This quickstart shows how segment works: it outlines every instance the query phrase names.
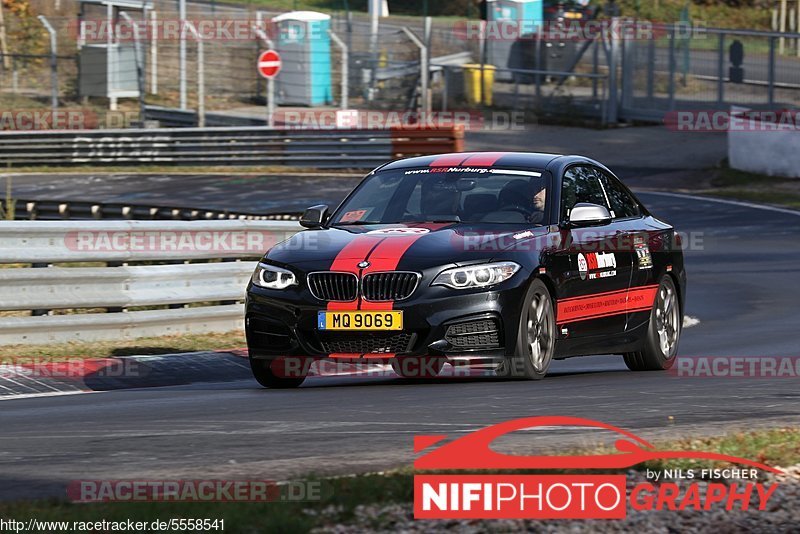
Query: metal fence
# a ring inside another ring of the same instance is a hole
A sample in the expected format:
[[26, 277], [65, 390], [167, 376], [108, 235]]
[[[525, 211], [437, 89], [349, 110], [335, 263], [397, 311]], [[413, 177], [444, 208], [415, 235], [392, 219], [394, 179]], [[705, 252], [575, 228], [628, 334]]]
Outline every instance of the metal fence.
[[[0, 263], [13, 264], [0, 269], [0, 344], [29, 344], [53, 342], [105, 340], [185, 333], [224, 332], [243, 328], [243, 305], [244, 291], [257, 259], [267, 248], [301, 230], [297, 222], [261, 221], [92, 221], [38, 222], [8, 222], [0, 225]], [[247, 247], [185, 246], [214, 242], [215, 236], [225, 237], [227, 243], [248, 243]], [[149, 247], [151, 237], [169, 245]], [[238, 241], [231, 236], [242, 236]]]
[[[403, 17], [382, 18], [378, 40], [374, 42], [367, 17], [334, 12], [330, 28], [344, 46], [332, 45], [332, 107], [402, 111], [427, 107], [470, 110], [518, 110], [593, 117], [610, 122], [621, 120], [662, 121], [664, 114], [677, 109], [739, 105], [751, 107], [800, 107], [800, 33], [704, 28], [678, 24], [654, 25], [652, 38], [630, 38], [606, 31], [593, 39], [539, 41], [542, 53], [518, 55], [494, 65], [498, 74], [492, 102], [463, 98], [465, 83], [461, 74], [464, 63], [479, 63], [493, 46], [529, 48], [526, 40], [501, 43], [463, 38], [456, 21]], [[193, 111], [200, 109], [208, 111], [209, 124], [237, 123], [266, 117], [265, 102], [267, 83], [255, 72], [257, 54], [269, 44], [256, 34], [250, 39], [202, 39], [203, 61], [199, 62], [200, 42], [191, 35], [184, 39], [144, 39], [136, 55], [136, 43], [121, 38], [115, 41], [121, 57], [139, 57], [140, 66], [124, 61], [114, 74], [121, 85], [117, 95], [135, 94], [138, 85], [144, 88], [143, 104]], [[0, 62], [0, 92], [34, 97], [45, 104], [55, 86], [61, 105], [77, 105], [82, 91], [78, 73], [100, 69], [108, 57], [84, 53], [96, 43], [76, 29], [76, 18], [62, 14], [43, 20], [40, 38], [33, 50], [15, 49]], [[243, 7], [190, 2], [188, 20], [264, 22], [278, 13]], [[112, 31], [125, 32], [125, 25], [177, 20], [179, 14], [174, 0], [155, 0], [143, 15], [131, 14], [132, 21], [119, 20]], [[54, 30], [56, 47], [50, 57], [45, 22]], [[186, 51], [185, 68], [181, 69], [181, 49]]]
[[695, 31], [687, 35], [685, 28], [665, 25], [662, 38], [645, 41], [622, 41], [621, 106], [620, 114], [624, 119], [639, 120], [662, 120], [667, 112], [678, 110], [692, 110], [727, 109], [732, 105], [761, 109], [795, 108], [800, 106], [800, 57], [777, 53], [782, 40], [800, 42], [800, 34], [707, 28]]

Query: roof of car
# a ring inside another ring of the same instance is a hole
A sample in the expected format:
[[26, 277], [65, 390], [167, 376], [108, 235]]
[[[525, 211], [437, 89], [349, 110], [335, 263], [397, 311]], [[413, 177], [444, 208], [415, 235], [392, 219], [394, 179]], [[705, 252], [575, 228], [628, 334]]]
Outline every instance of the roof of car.
[[380, 170], [390, 170], [425, 167], [473, 166], [478, 167], [500, 167], [504, 166], [543, 169], [553, 160], [562, 155], [556, 154], [525, 152], [462, 152], [406, 158], [391, 162], [381, 167]]

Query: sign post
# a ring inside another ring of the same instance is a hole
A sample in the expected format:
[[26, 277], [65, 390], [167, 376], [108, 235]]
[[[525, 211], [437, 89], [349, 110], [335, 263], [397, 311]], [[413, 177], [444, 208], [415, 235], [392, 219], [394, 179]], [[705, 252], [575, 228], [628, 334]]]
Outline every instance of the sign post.
[[259, 74], [267, 80], [267, 105], [268, 123], [269, 127], [274, 127], [274, 79], [280, 71], [282, 65], [280, 55], [273, 50], [268, 50], [260, 54], [257, 66]]

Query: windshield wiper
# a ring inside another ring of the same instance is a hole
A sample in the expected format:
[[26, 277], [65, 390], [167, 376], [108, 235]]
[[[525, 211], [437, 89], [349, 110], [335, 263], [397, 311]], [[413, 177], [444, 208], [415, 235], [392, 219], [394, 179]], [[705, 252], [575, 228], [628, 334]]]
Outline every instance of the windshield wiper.
[[461, 222], [460, 216], [454, 215], [452, 216], [439, 216], [428, 219], [421, 221], [414, 221], [421, 223], [457, 223]]
[[347, 226], [352, 225], [356, 226], [361, 225], [384, 224], [378, 221], [350, 221], [346, 222], [342, 222], [334, 223], [330, 226]]

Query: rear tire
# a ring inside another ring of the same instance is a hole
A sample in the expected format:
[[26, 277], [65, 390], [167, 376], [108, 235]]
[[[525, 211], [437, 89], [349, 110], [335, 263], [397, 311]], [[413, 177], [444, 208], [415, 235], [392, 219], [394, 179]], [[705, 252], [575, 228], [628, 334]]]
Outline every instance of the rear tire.
[[305, 381], [307, 372], [307, 363], [302, 358], [301, 369], [298, 373], [290, 371], [291, 367], [287, 366], [283, 358], [278, 358], [274, 360], [267, 360], [249, 358], [251, 369], [256, 380], [260, 385], [266, 388], [279, 389], [297, 388]]
[[651, 313], [648, 331], [643, 350], [635, 352], [624, 354], [624, 360], [628, 368], [633, 371], [650, 371], [670, 369], [674, 364], [681, 332], [683, 317], [676, 287], [670, 275], [665, 275], [661, 280]]
[[535, 279], [531, 284], [525, 298], [519, 325], [514, 355], [511, 359], [503, 363], [498, 370], [498, 375], [511, 378], [535, 380], [543, 379], [546, 375], [553, 358], [555, 346], [555, 316], [552, 298], [545, 284], [540, 279]]

